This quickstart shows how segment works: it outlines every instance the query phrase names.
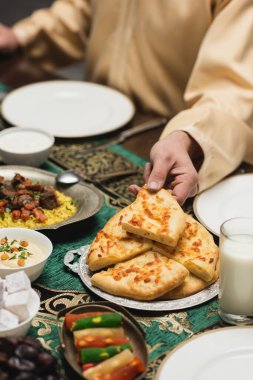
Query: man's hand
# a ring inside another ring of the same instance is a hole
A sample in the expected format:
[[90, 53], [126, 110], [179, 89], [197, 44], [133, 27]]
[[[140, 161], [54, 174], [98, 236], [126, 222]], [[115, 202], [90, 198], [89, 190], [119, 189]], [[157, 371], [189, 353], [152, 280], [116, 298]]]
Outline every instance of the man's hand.
[[[189, 136], [186, 132], [181, 131], [177, 131], [160, 140], [151, 148], [150, 159], [151, 162], [146, 164], [144, 172], [144, 180], [150, 190], [157, 191], [163, 187], [172, 190], [172, 192], [180, 204], [183, 204], [187, 198], [196, 195], [198, 188], [198, 174], [196, 168], [194, 167], [193, 160], [203, 160], [203, 153], [198, 143]], [[135, 185], [130, 186], [130, 190], [136, 193], [140, 189]]]
[[11, 28], [7, 27], [0, 23], [0, 53], [10, 53], [14, 52], [18, 49], [19, 45], [18, 39], [14, 33]]

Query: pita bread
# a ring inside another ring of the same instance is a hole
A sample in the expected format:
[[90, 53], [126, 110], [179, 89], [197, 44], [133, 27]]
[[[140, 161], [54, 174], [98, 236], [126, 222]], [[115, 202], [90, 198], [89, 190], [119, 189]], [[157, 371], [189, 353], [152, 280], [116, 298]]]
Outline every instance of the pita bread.
[[196, 293], [206, 288], [215, 282], [216, 282], [219, 276], [219, 260], [217, 260], [216, 270], [215, 271], [214, 276], [211, 281], [206, 282], [190, 273], [189, 274], [183, 282], [182, 284], [165, 294], [161, 297], [161, 299], [166, 300], [172, 300], [187, 297]]
[[170, 192], [164, 189], [154, 193], [147, 190], [145, 185], [139, 192], [135, 201], [132, 203], [123, 217], [122, 222], [123, 228], [129, 232], [151, 239], [170, 246], [175, 247], [184, 230], [186, 217], [180, 206]]
[[131, 258], [139, 254], [149, 250], [152, 246], [153, 243], [142, 237], [129, 233], [122, 228], [122, 219], [125, 212], [127, 212], [128, 206], [114, 215], [97, 235], [90, 247], [87, 258], [87, 263], [91, 271], [96, 271], [111, 265]]
[[116, 265], [112, 268], [94, 274], [91, 278], [92, 284], [106, 292], [117, 296], [121, 296], [138, 300], [153, 300], [168, 292], [182, 283], [189, 273], [185, 267], [173, 260], [171, 260], [164, 256], [154, 252], [149, 251], [132, 259]]
[[173, 252], [170, 247], [166, 247], [166, 245], [154, 242], [153, 246], [153, 250], [163, 254], [168, 257], [177, 261], [182, 264], [193, 274], [206, 282], [211, 281], [214, 276], [215, 269], [218, 256], [218, 248], [215, 244], [212, 235], [199, 223], [195, 219], [189, 215], [187, 215], [186, 223], [186, 227], [183, 234], [178, 243], [176, 248]]

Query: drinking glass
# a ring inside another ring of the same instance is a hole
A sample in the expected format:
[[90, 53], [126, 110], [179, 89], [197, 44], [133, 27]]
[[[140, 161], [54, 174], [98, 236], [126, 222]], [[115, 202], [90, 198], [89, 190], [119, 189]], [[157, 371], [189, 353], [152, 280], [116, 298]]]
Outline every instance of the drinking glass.
[[220, 267], [219, 290], [219, 311], [220, 317], [226, 322], [235, 325], [253, 324], [253, 218], [236, 217], [228, 220], [223, 223], [221, 227], [220, 240]]

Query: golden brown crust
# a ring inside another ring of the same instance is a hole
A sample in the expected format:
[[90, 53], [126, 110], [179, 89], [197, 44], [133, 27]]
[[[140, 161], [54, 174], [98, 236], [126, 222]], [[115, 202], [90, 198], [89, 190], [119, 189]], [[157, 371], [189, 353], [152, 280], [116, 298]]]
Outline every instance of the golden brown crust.
[[217, 261], [215, 272], [213, 277], [210, 281], [206, 282], [203, 280], [190, 273], [189, 274], [183, 282], [182, 284], [162, 296], [161, 299], [166, 300], [180, 299], [181, 298], [187, 297], [196, 293], [206, 288], [215, 282], [216, 282], [219, 276], [219, 258]]
[[95, 239], [92, 243], [88, 252], [87, 261], [90, 270], [95, 271], [107, 267], [111, 265], [131, 258], [150, 249], [152, 245], [152, 243], [146, 239], [129, 233], [122, 228], [122, 219], [124, 214], [128, 208], [124, 208], [113, 216], [106, 224], [103, 229], [99, 231]]
[[[207, 287], [217, 279], [218, 273], [217, 265], [218, 249], [214, 242], [211, 234], [191, 216], [184, 214], [172, 195], [167, 190], [162, 190], [156, 193], [149, 193], [145, 186], [140, 192], [136, 201], [113, 216], [97, 235], [90, 248], [87, 259], [89, 268], [94, 271], [116, 264], [115, 266], [92, 276], [91, 280], [94, 285], [111, 294], [141, 300], [152, 300], [162, 296], [162, 299], [175, 299], [189, 296]], [[170, 245], [162, 244], [159, 240], [170, 241]], [[142, 236], [149, 236], [156, 240], [151, 241]], [[177, 241], [176, 247], [172, 247], [172, 240]]]
[[215, 244], [212, 235], [199, 223], [195, 219], [189, 215], [187, 215], [186, 223], [186, 227], [182, 236], [179, 241], [175, 251], [165, 245], [154, 242], [153, 246], [153, 250], [163, 254], [183, 264], [190, 272], [206, 282], [211, 281], [214, 276], [215, 269], [218, 256], [218, 248]]
[[184, 230], [186, 217], [180, 206], [170, 192], [164, 189], [162, 189], [156, 193], [148, 191], [145, 185], [139, 192], [136, 199], [128, 209], [124, 216], [123, 215], [122, 224], [123, 228], [129, 232], [151, 239], [170, 246], [175, 247]]
[[157, 253], [149, 251], [132, 259], [116, 265], [113, 267], [95, 274], [90, 278], [93, 285], [111, 294], [139, 300], [153, 300], [181, 284], [187, 276], [189, 272], [184, 266]]

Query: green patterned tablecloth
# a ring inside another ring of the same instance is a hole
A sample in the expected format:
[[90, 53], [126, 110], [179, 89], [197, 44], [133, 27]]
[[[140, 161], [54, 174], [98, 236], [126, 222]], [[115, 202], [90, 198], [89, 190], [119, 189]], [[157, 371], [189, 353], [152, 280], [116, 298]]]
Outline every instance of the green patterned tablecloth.
[[[79, 236], [66, 235], [66, 241], [55, 242], [53, 254], [48, 262], [42, 275], [35, 284], [36, 289], [41, 293], [41, 308], [40, 312], [33, 322], [33, 326], [30, 333], [40, 339], [44, 345], [55, 351], [59, 351], [59, 344], [56, 334], [56, 314], [63, 307], [75, 305], [82, 302], [90, 302], [100, 299], [86, 289], [79, 277], [64, 266], [63, 257], [68, 250], [75, 249], [92, 241], [97, 232], [116, 211], [118, 206], [124, 206], [131, 197], [126, 187], [131, 183], [141, 183], [142, 179], [137, 175], [101, 185], [101, 190], [104, 196], [104, 203], [100, 212], [85, 224]], [[150, 363], [146, 379], [153, 379], [156, 371], [166, 353], [182, 341], [201, 331], [219, 326], [221, 322], [217, 312], [217, 298], [204, 304], [187, 310], [179, 310], [175, 312], [151, 312], [130, 310], [146, 332], [146, 340], [149, 352]], [[128, 166], [144, 164], [141, 159], [119, 147], [115, 147], [112, 152], [103, 152], [103, 161], [104, 165], [112, 167], [117, 160], [117, 165], [120, 166], [120, 159], [123, 166]], [[191, 201], [185, 207], [185, 212], [192, 213]], [[57, 147], [51, 158], [55, 158], [61, 149]], [[45, 168], [51, 170], [56, 170], [55, 166], [49, 165]], [[74, 151], [75, 147], [69, 145], [69, 150]], [[64, 155], [68, 153], [65, 146]], [[96, 166], [96, 157], [94, 157], [94, 165]]]
[[[51, 155], [51, 160], [61, 166], [75, 169], [85, 178], [94, 178], [96, 174], [112, 172], [116, 170], [126, 170], [136, 168], [136, 174], [119, 179], [102, 182], [98, 186], [103, 194], [104, 200], [103, 206], [99, 213], [78, 227], [78, 232], [73, 229], [65, 229], [63, 234], [55, 232], [50, 235], [54, 245], [53, 253], [49, 259], [42, 274], [33, 286], [41, 297], [41, 307], [38, 315], [34, 318], [29, 334], [39, 339], [43, 345], [57, 354], [60, 360], [62, 359], [56, 328], [56, 315], [60, 309], [84, 302], [90, 302], [100, 299], [86, 289], [79, 277], [64, 266], [63, 258], [66, 252], [91, 242], [98, 231], [117, 210], [118, 208], [123, 207], [134, 199], [127, 189], [130, 183], [142, 184], [142, 168], [144, 164], [144, 160], [121, 147], [116, 145], [109, 149], [98, 151], [94, 154], [84, 155], [84, 149], [97, 142], [96, 140], [84, 141], [70, 143], [60, 143], [55, 146]], [[166, 353], [182, 341], [202, 331], [220, 326], [221, 322], [217, 312], [217, 298], [187, 310], [180, 310], [171, 312], [150, 312], [130, 310], [146, 332], [146, 340], [149, 352], [150, 361], [146, 380], [153, 379], [158, 367]], [[58, 166], [49, 162], [42, 167], [50, 171], [56, 172], [60, 170]], [[192, 213], [192, 205], [189, 201], [185, 206], [185, 212]], [[65, 375], [65, 379], [76, 378], [67, 368]], [[0, 92], [6, 90], [0, 83]], [[63, 364], [63, 369], [68, 367]]]

